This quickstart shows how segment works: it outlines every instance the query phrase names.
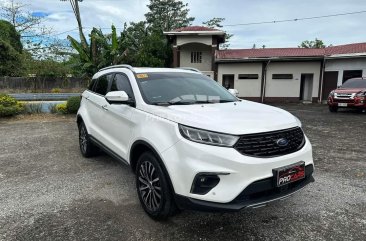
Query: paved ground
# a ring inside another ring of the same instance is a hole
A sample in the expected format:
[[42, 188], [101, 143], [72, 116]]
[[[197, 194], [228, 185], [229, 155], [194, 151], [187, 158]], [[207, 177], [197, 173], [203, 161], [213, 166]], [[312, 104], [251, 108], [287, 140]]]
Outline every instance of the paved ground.
[[313, 144], [316, 165], [315, 182], [289, 199], [275, 203], [263, 208], [230, 214], [204, 213], [186, 211], [164, 223], [152, 221], [142, 212], [134, 187], [134, 177], [129, 168], [120, 164], [104, 155], [91, 159], [84, 159], [79, 153], [76, 127], [72, 118], [47, 118], [12, 121], [0, 121], [0, 240], [238, 240], [366, 240], [366, 115], [353, 112], [330, 114], [324, 106], [287, 105], [283, 106], [301, 119], [306, 132]]

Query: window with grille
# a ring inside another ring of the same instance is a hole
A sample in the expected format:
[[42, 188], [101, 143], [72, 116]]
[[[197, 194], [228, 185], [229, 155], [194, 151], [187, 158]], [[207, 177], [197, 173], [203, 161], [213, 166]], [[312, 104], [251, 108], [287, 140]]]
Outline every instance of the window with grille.
[[240, 79], [258, 79], [259, 77], [259, 75], [257, 74], [239, 74], [238, 77]]
[[272, 79], [293, 79], [293, 74], [273, 74], [272, 77]]
[[191, 63], [202, 63], [202, 52], [191, 52]]

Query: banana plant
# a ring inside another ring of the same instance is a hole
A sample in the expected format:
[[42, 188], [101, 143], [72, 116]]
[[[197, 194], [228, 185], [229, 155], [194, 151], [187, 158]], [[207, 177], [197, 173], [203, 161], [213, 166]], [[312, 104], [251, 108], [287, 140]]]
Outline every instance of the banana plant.
[[108, 66], [117, 64], [122, 63], [127, 53], [127, 50], [123, 52], [119, 51], [119, 47], [122, 42], [122, 37], [118, 37], [116, 29], [114, 25], [112, 25], [112, 31], [110, 35], [106, 35], [99, 29], [93, 28], [89, 36], [91, 40], [85, 46], [80, 42], [79, 42], [72, 37], [68, 35], [68, 40], [70, 41], [71, 45], [79, 55], [81, 67], [84, 73], [90, 76], [101, 68]]

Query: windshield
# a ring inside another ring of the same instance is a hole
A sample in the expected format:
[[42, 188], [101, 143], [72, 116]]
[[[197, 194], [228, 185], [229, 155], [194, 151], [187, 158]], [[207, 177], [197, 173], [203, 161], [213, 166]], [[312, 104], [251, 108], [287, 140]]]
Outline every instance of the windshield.
[[366, 79], [350, 79], [346, 81], [341, 87], [342, 88], [366, 88]]
[[148, 104], [160, 104], [164, 105], [181, 104], [216, 103], [231, 102], [239, 100], [231, 94], [223, 87], [215, 81], [203, 75], [192, 73], [182, 73], [176, 72], [174, 73], [158, 73], [136, 74], [136, 78], [141, 92], [144, 99]]

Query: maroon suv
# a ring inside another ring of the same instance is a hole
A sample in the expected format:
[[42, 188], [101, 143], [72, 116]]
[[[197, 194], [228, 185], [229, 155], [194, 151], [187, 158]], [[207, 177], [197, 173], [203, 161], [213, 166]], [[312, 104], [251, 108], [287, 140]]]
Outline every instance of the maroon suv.
[[338, 108], [355, 108], [361, 110], [366, 110], [366, 77], [360, 78], [355, 78], [347, 80], [343, 85], [334, 90], [330, 92], [327, 103], [331, 112], [337, 112]]

